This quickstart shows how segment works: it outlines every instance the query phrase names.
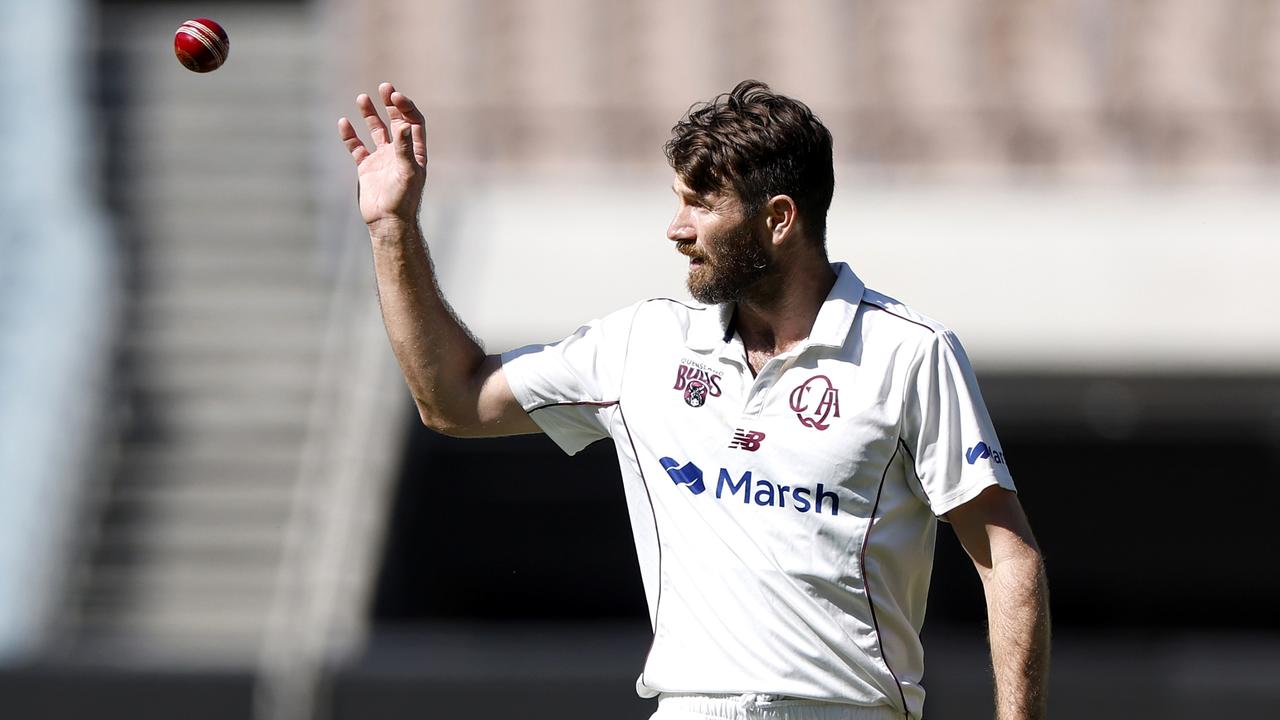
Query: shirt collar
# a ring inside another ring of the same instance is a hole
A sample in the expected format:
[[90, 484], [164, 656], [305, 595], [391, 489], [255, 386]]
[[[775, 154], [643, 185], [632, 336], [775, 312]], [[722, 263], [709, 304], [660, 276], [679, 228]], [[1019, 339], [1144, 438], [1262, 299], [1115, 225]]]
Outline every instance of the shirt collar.
[[820, 309], [806, 344], [838, 348], [844, 346], [852, 327], [865, 290], [864, 284], [845, 262], [831, 263], [832, 270], [837, 274], [836, 281]]
[[694, 315], [688, 331], [686, 344], [691, 349], [702, 352], [711, 352], [725, 345], [732, 339], [733, 331], [731, 324], [733, 320], [734, 303], [722, 303], [717, 305], [704, 306], [706, 311]]
[[[865, 285], [844, 261], [830, 264], [837, 278], [821, 307], [805, 346], [842, 347], [846, 341], [865, 290]], [[734, 303], [723, 303], [706, 307], [706, 311], [694, 314], [687, 335], [687, 346], [695, 351], [710, 352], [727, 345], [733, 338], [734, 330], [731, 326], [735, 307]]]

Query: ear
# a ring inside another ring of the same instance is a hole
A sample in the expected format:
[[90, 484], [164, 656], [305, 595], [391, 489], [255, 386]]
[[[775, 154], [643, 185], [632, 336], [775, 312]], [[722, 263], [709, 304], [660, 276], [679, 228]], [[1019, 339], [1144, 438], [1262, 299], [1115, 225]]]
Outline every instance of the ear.
[[776, 247], [781, 245], [798, 232], [799, 228], [798, 208], [795, 202], [789, 195], [777, 195], [770, 198], [765, 205], [764, 210], [766, 227], [770, 234], [772, 244]]

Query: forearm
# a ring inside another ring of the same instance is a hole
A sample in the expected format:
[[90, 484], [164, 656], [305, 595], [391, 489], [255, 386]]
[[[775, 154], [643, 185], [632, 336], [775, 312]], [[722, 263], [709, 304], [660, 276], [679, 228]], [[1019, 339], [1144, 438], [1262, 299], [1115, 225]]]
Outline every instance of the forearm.
[[380, 307], [390, 342], [425, 424], [444, 432], [471, 421], [475, 411], [474, 393], [477, 373], [485, 358], [482, 348], [457, 317], [441, 294], [423, 234], [418, 224], [395, 221], [370, 225], [370, 236]]
[[1037, 720], [1045, 717], [1050, 648], [1050, 616], [1046, 575], [1038, 552], [1028, 547], [1025, 552], [996, 564], [983, 579], [988, 609], [989, 636], [996, 687], [996, 707], [998, 720]]

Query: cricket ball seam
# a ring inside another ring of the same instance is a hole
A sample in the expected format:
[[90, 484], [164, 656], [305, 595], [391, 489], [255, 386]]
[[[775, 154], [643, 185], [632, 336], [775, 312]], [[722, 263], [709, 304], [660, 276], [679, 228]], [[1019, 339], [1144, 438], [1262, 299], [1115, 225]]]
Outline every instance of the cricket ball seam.
[[221, 51], [225, 50], [227, 43], [220, 33], [201, 19], [187, 20], [184, 24], [187, 28], [198, 32]]
[[218, 66], [225, 62], [227, 53], [220, 37], [204, 24], [193, 21], [187, 21], [178, 29], [178, 33], [187, 35], [194, 38], [207, 48], [215, 56]]

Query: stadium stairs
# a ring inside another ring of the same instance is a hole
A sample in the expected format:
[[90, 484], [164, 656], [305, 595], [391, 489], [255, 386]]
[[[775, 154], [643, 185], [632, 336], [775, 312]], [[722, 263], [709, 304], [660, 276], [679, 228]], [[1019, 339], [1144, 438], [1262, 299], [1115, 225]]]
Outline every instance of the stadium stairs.
[[105, 121], [109, 195], [125, 250], [128, 294], [117, 382], [124, 414], [114, 471], [100, 492], [98, 518], [76, 569], [69, 631], [71, 655], [81, 662], [135, 673], [194, 671], [250, 676], [258, 717], [304, 717], [320, 665], [358, 643], [381, 534], [382, 509], [402, 428], [402, 386], [386, 348], [360, 243], [337, 242], [341, 229], [319, 229], [312, 126], [304, 120], [314, 110], [318, 73], [309, 51], [319, 27], [310, 3], [216, 4], [217, 16], [232, 36], [229, 63], [218, 72], [197, 76], [179, 66], [168, 44], [180, 21], [212, 11], [179, 4], [102, 4], [101, 113]]

